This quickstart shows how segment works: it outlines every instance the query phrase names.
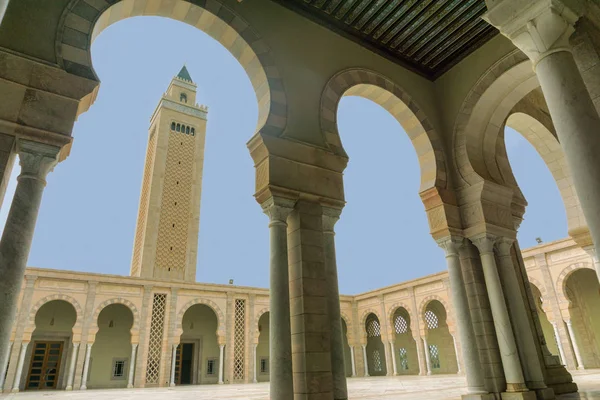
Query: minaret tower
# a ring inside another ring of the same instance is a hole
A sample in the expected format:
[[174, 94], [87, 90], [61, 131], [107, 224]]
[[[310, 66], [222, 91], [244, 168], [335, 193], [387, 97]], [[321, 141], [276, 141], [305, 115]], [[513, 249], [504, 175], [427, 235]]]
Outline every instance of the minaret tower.
[[196, 104], [196, 86], [184, 65], [178, 75], [174, 77], [151, 117], [148, 141], [131, 266], [131, 276], [170, 280], [195, 281], [204, 154], [207, 108]]

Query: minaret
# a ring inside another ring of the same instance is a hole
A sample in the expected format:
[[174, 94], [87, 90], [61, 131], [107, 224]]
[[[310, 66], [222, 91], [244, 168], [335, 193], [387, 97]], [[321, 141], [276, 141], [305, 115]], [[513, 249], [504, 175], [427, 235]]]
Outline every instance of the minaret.
[[151, 117], [148, 141], [131, 266], [131, 276], [170, 280], [195, 281], [205, 140], [207, 108], [196, 104], [196, 86], [184, 65], [178, 75], [174, 77]]

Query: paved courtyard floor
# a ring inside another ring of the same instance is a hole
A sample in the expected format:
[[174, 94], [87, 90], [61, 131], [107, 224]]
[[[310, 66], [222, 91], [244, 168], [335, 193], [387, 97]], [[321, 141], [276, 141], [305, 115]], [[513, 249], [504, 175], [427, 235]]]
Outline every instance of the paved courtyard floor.
[[[173, 388], [133, 389], [93, 390], [68, 392], [62, 391], [36, 392], [27, 392], [15, 394], [0, 395], [0, 399], [29, 400], [37, 399], [44, 400], [111, 400], [115, 399], [126, 400], [268, 400], [268, 382], [258, 384], [230, 385], [188, 386]], [[445, 375], [430, 377], [407, 376], [403, 377], [386, 377], [354, 378], [348, 380], [350, 399], [355, 400], [390, 400], [394, 399], [429, 400], [452, 400], [459, 399], [466, 381], [461, 377]], [[560, 400], [600, 400], [600, 370], [574, 372], [574, 378], [580, 388], [579, 394], [561, 396]]]

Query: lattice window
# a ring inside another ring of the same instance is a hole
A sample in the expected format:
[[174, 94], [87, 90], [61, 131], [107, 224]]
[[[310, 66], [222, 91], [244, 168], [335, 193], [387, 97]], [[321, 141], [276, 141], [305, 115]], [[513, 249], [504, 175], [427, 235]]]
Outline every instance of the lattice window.
[[438, 345], [429, 345], [430, 361], [432, 370], [433, 369], [439, 369], [440, 367], [440, 361], [439, 350], [437, 346]]
[[382, 361], [381, 356], [378, 350], [375, 350], [373, 353], [373, 361], [374, 371], [377, 372], [382, 372]]
[[159, 384], [159, 379], [160, 367], [162, 348], [166, 302], [167, 294], [154, 294], [150, 330], [148, 354], [148, 360], [146, 372], [146, 382], [149, 384]]
[[380, 326], [379, 321], [376, 319], [371, 319], [367, 321], [367, 325], [366, 329], [368, 338], [369, 337], [377, 337], [381, 335]]
[[234, 340], [234, 380], [244, 380], [245, 366], [245, 329], [246, 301], [243, 299], [235, 299], [235, 317]]
[[406, 348], [401, 348], [400, 347], [399, 352], [400, 370], [408, 370], [409, 368], [408, 361], [407, 352]]
[[438, 328], [439, 324], [438, 318], [434, 312], [428, 309], [425, 313], [425, 318], [427, 325], [428, 329], [433, 329]]
[[211, 358], [207, 359], [207, 364], [206, 375], [208, 376], [212, 376], [216, 375], [217, 371], [218, 362], [216, 358]]
[[398, 315], [395, 320], [394, 323], [396, 333], [400, 334], [405, 333], [408, 331], [408, 326], [407, 322], [403, 316]]

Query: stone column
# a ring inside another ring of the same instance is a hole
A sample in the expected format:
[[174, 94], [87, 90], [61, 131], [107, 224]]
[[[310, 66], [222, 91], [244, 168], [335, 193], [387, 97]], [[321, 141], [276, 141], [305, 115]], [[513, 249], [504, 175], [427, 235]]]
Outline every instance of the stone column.
[[[11, 135], [0, 133], [0, 204], [2, 204], [12, 171], [16, 155], [15, 147], [16, 137]], [[2, 18], [1, 4], [3, 0], [0, 0], [0, 22]]]
[[391, 354], [392, 361], [393, 373], [394, 376], [398, 375], [397, 368], [396, 358], [395, 351], [394, 343], [395, 342], [391, 341], [388, 343], [390, 344]]
[[255, 344], [253, 344], [252, 352], [253, 364], [253, 383], [257, 383], [257, 345]]
[[457, 364], [457, 374], [462, 374], [461, 367], [461, 362], [458, 350], [458, 348], [455, 334], [450, 335], [452, 336], [455, 353]]
[[219, 362], [218, 380], [218, 384], [223, 384], [224, 358], [224, 345], [220, 344], [219, 346], [220, 351]]
[[503, 369], [507, 384], [507, 392], [526, 392], [528, 391], [523, 374], [511, 323], [497, 267], [493, 250], [494, 246], [495, 237], [485, 235], [471, 240], [479, 250], [483, 268], [484, 278], [486, 285], [501, 357]]
[[356, 370], [355, 359], [354, 350], [354, 346], [350, 346], [351, 360], [352, 373], [352, 377], [356, 377]]
[[368, 362], [367, 357], [366, 344], [362, 344], [363, 357], [364, 365], [364, 372], [365, 370], [364, 376], [366, 377], [370, 376], [368, 372]]
[[507, 238], [500, 238], [496, 241], [496, 245], [498, 252], [498, 271], [512, 321], [520, 358], [523, 363], [524, 375], [528, 389], [536, 390], [539, 399], [555, 399], [553, 390], [546, 387], [541, 363], [539, 359], [531, 325], [530, 325], [523, 294], [520, 289], [517, 273], [512, 259], [511, 250], [514, 240]]
[[428, 343], [426, 337], [427, 336], [423, 336], [422, 339], [424, 347], [426, 364], [427, 374], [428, 376], [433, 374], [432, 373], [431, 366], [430, 353]]
[[556, 322], [551, 322], [554, 331], [555, 339], [557, 343], [557, 347], [558, 347], [561, 360], [562, 364], [566, 364], [566, 360], [564, 350], [561, 339], [560, 340], [560, 335], [557, 324]]
[[170, 375], [170, 387], [176, 387], [175, 380], [176, 358], [178, 344], [173, 344], [172, 347], [172, 361]]
[[1, 365], [0, 372], [0, 394], [3, 392], [5, 381], [8, 365], [9, 358], [12, 350], [13, 344], [14, 343], [10, 342], [7, 350], [7, 354], [5, 360], [5, 362]]
[[415, 293], [414, 292], [414, 287], [407, 288], [411, 301], [412, 311], [412, 315], [417, 317], [411, 318], [411, 322], [414, 322], [414, 326], [415, 327], [411, 326], [411, 332], [416, 332], [417, 337], [414, 338], [416, 345], [417, 351], [417, 355], [419, 366], [419, 375], [423, 376], [426, 375], [425, 354], [425, 350], [423, 346], [423, 342], [421, 338], [421, 331], [420, 327], [421, 321], [422, 316], [417, 306]]
[[581, 370], [585, 369], [582, 356], [578, 345], [577, 342], [574, 330], [572, 325], [571, 320], [567, 320], [566, 323], [568, 331], [576, 358], [577, 364], [578, 364], [576, 369]]
[[24, 366], [24, 362], [29, 342], [23, 342], [21, 345], [21, 350], [19, 356], [15, 377], [12, 390], [12, 393], [16, 393], [19, 392], [20, 383]]
[[8, 345], [11, 333], [15, 321], [17, 303], [22, 284], [43, 192], [46, 183], [45, 178], [57, 163], [59, 148], [26, 140], [19, 140], [17, 144], [20, 158], [21, 172], [18, 178], [18, 183], [0, 242], [0, 296], [1, 300], [0, 305], [0, 357], [0, 366], [6, 362]]
[[[140, 319], [140, 335], [138, 348], [141, 353], [147, 352], [149, 338], [149, 334], [151, 322], [151, 315], [153, 303], [153, 286], [149, 285], [145, 285], [143, 289], [143, 295]], [[145, 371], [147, 360], [144, 363], [144, 358], [148, 358], [147, 357], [141, 357], [140, 361], [136, 363], [134, 378], [134, 387], [140, 388], [145, 386], [146, 377], [145, 376]]]
[[65, 390], [69, 391], [73, 389], [73, 385], [75, 369], [76, 362], [78, 349], [79, 349], [80, 343], [73, 343], [73, 347], [72, 350], [70, 363], [68, 377], [67, 386]]
[[580, 16], [584, 13], [587, 2], [566, 0], [532, 0], [525, 2], [521, 0], [502, 0], [490, 8], [485, 18], [506, 36], [531, 59], [551, 116], [559, 141], [564, 153], [583, 212], [595, 245], [600, 247], [600, 168], [598, 168], [598, 155], [600, 151], [600, 118], [574, 59], [569, 39], [575, 29], [574, 25]]
[[[128, 383], [127, 388], [133, 388], [133, 384], [135, 368], [138, 344], [136, 343], [135, 343], [131, 345], [132, 349], [130, 359], [129, 369], [128, 374]], [[87, 364], [87, 360], [86, 358], [86, 362]]]
[[331, 367], [332, 371], [334, 400], [344, 400], [348, 398], [345, 368], [344, 351], [343, 332], [341, 318], [337, 268], [335, 248], [334, 225], [339, 219], [342, 210], [334, 208], [323, 207], [323, 233], [326, 275], [328, 301], [328, 311], [329, 315], [328, 320], [331, 334], [330, 339], [331, 353]]
[[[83, 367], [82, 382], [80, 388], [80, 390], [86, 390], [87, 388], [87, 382], [89, 370], [89, 365], [90, 359], [93, 343], [88, 343], [86, 347], [85, 359]], [[130, 371], [131, 371], [131, 367], [130, 366]], [[131, 376], [131, 372], [130, 373]]]
[[287, 230], [287, 218], [293, 209], [294, 201], [272, 197], [261, 205], [270, 219], [270, 312], [269, 316], [270, 328], [270, 394], [271, 400], [288, 400], [294, 397], [292, 362], [291, 331], [290, 320], [290, 303]]
[[[480, 393], [486, 393], [484, 373], [479, 355], [475, 334], [473, 327], [463, 275], [458, 251], [464, 240], [463, 238], [448, 238], [437, 242], [444, 249], [449, 273], [449, 281], [457, 326], [460, 337], [461, 347], [465, 367], [468, 389], [468, 393], [475, 394]], [[460, 360], [458, 355], [455, 336], [453, 335], [454, 344], [459, 372], [460, 374]]]
[[84, 314], [82, 327], [81, 344], [79, 349], [75, 371], [75, 377], [73, 385], [74, 388], [82, 388], [86, 389], [86, 384], [84, 384], [83, 379], [84, 374], [83, 371], [85, 367], [84, 364], [86, 357], [87, 344], [88, 344], [90, 329], [91, 326], [97, 324], [97, 321], [92, 320], [94, 312], [97, 282], [93, 281], [88, 281], [86, 302], [84, 310]]

